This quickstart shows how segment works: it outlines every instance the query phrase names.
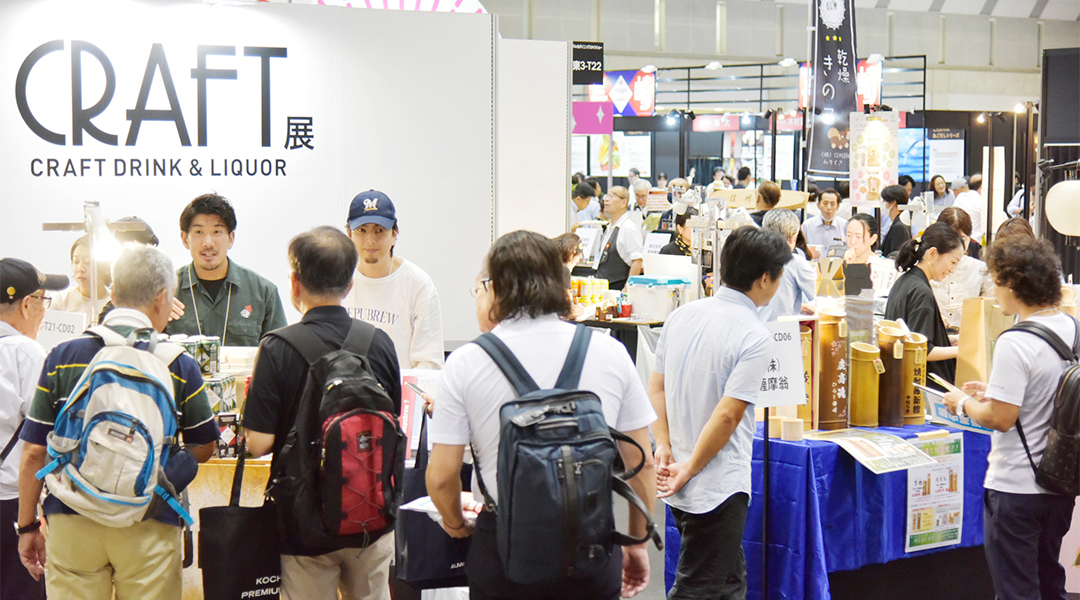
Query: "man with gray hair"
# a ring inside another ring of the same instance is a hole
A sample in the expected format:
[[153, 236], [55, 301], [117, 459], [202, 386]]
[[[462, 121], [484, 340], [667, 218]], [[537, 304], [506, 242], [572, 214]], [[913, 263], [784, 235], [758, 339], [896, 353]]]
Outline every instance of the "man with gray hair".
[[648, 194], [652, 186], [648, 180], [644, 179], [637, 179], [632, 185], [632, 189], [634, 193], [636, 202], [632, 209], [636, 211], [644, 211], [648, 198]]
[[774, 209], [767, 212], [763, 220], [763, 229], [776, 232], [786, 239], [793, 252], [793, 258], [784, 268], [784, 272], [778, 289], [767, 307], [762, 310], [763, 321], [774, 321], [780, 317], [798, 314], [814, 314], [814, 307], [810, 303], [814, 302], [816, 274], [815, 270], [801, 251], [795, 251], [795, 244], [800, 228], [799, 218], [789, 209]]
[[[47, 540], [41, 534], [37, 506], [43, 484], [35, 475], [46, 465], [48, 436], [54, 430], [57, 414], [105, 342], [95, 327], [84, 335], [56, 346], [46, 359], [20, 439], [25, 443], [19, 473], [19, 515], [17, 524], [20, 560], [34, 578], [39, 580], [48, 563], [47, 586], [51, 597], [99, 600], [148, 598], [177, 600], [181, 598], [181, 545], [178, 530], [180, 515], [168, 506], [155, 517], [127, 527], [109, 527], [78, 513], [51, 494], [41, 503], [50, 533]], [[155, 247], [130, 244], [123, 249], [112, 268], [111, 300], [116, 308], [106, 316], [102, 327], [125, 337], [136, 329], [164, 330], [170, 316], [177, 280], [170, 259]], [[196, 462], [206, 462], [215, 451], [219, 432], [210, 407], [198, 363], [182, 351], [167, 367], [172, 376], [172, 391], [178, 413], [177, 426], [186, 448], [170, 457], [164, 468], [178, 494], [194, 476]], [[140, 341], [136, 348], [147, 348]]]

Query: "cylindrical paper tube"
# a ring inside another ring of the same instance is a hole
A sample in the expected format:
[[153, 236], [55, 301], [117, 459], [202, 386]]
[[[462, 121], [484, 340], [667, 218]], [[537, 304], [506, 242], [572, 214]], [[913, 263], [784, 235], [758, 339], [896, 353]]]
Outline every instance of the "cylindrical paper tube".
[[768, 429], [770, 438], [780, 438], [782, 430], [782, 422], [784, 421], [784, 417], [780, 416], [768, 416]]
[[803, 438], [803, 423], [802, 419], [785, 418], [782, 423], [781, 428], [781, 438], [786, 441], [801, 441]]
[[856, 342], [851, 345], [851, 366], [850, 373], [851, 385], [849, 422], [851, 426], [868, 427], [876, 427], [878, 423], [879, 381], [880, 371], [883, 367], [880, 357], [880, 352], [878, 348], [867, 343]]
[[918, 333], [909, 333], [904, 339], [904, 355], [903, 359], [904, 381], [904, 421], [906, 425], [921, 425], [925, 423], [925, 401], [922, 391], [915, 387], [916, 383], [922, 385], [926, 385], [926, 373], [927, 337]]
[[798, 407], [798, 417], [803, 423], [804, 430], [808, 430], [812, 427], [813, 395], [813, 383], [812, 330], [807, 326], [801, 326], [800, 331], [806, 395], [806, 403]]
[[903, 404], [904, 380], [903, 364], [904, 352], [903, 332], [899, 329], [886, 327], [878, 330], [878, 342], [880, 350], [880, 356], [885, 370], [879, 381], [879, 392], [878, 421], [880, 425], [896, 427], [904, 426]]
[[845, 319], [845, 313], [841, 310], [820, 310], [821, 366], [819, 371], [818, 424], [820, 430], [833, 430], [845, 428], [847, 424], [848, 403], [847, 384], [847, 325]]

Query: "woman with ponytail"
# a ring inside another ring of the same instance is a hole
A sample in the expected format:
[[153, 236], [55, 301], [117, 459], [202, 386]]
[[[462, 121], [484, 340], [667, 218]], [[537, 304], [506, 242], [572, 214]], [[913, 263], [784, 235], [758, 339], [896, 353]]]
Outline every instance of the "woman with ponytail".
[[886, 307], [885, 318], [891, 320], [903, 319], [912, 331], [925, 335], [928, 339], [927, 372], [935, 374], [950, 382], [954, 382], [958, 349], [951, 344], [929, 281], [940, 281], [952, 272], [964, 254], [964, 245], [961, 236], [948, 225], [939, 221], [926, 229], [920, 239], [909, 240], [902, 245], [896, 259], [897, 268], [903, 272], [892, 287]]

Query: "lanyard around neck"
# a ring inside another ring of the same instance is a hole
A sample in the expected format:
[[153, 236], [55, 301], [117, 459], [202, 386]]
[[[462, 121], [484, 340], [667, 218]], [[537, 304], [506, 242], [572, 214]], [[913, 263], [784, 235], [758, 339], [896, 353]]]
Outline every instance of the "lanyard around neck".
[[[188, 265], [189, 283], [189, 289], [195, 313], [197, 327], [200, 335], [203, 335], [196, 299], [193, 292], [194, 282], [193, 276], [191, 270], [191, 264]], [[221, 337], [221, 345], [224, 346], [226, 337], [231, 303], [231, 295], [232, 287], [226, 282], [225, 284], [228, 288], [227, 305], [224, 325]]]

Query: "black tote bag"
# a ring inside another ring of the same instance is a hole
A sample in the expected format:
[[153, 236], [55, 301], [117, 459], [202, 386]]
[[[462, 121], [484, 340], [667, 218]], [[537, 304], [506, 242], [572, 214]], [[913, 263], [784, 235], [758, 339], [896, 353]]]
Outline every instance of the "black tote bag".
[[[468, 585], [465, 569], [465, 562], [472, 538], [452, 538], [424, 512], [401, 510], [397, 521], [395, 562], [397, 578], [418, 590], [464, 586]], [[425, 474], [428, 463], [427, 428], [427, 417], [425, 414], [421, 427], [418, 450], [414, 467], [404, 470], [402, 504], [427, 495]], [[462, 490], [470, 490], [472, 465], [462, 464]]]
[[205, 600], [239, 600], [243, 598], [277, 598], [280, 591], [281, 564], [280, 547], [275, 507], [267, 501], [260, 507], [239, 507], [247, 443], [242, 441], [239, 448], [229, 506], [201, 508], [199, 512], [200, 522], [198, 536], [199, 553], [198, 561], [202, 576]]

